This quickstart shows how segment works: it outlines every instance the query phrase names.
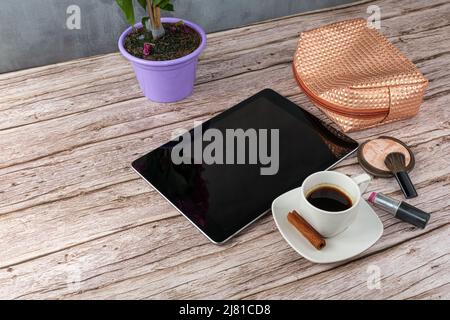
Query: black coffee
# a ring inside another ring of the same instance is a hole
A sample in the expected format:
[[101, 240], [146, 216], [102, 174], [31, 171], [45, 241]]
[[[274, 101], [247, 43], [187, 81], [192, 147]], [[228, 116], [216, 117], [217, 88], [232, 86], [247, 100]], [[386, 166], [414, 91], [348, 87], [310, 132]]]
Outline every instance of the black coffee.
[[332, 186], [320, 186], [315, 189], [309, 192], [306, 198], [312, 205], [322, 210], [335, 212], [344, 210], [349, 209], [352, 205], [352, 201], [350, 197], [342, 191], [336, 187]]

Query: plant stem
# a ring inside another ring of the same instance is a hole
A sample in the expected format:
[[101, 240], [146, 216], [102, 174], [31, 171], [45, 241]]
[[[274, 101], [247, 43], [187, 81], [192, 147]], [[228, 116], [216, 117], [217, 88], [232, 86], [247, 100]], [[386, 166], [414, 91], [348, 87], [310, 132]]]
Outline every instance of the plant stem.
[[152, 0], [147, 0], [147, 7], [148, 13], [150, 20], [150, 24], [152, 30], [155, 25], [155, 19], [154, 15], [153, 10]]
[[163, 27], [161, 22], [160, 9], [159, 7], [153, 6], [152, 0], [147, 0], [147, 8], [150, 20], [150, 28], [152, 33], [153, 39], [157, 39], [161, 37], [165, 34], [165, 31]]
[[153, 10], [154, 15], [155, 19], [155, 26], [159, 28], [161, 25], [161, 19], [160, 8], [158, 7], [154, 7]]

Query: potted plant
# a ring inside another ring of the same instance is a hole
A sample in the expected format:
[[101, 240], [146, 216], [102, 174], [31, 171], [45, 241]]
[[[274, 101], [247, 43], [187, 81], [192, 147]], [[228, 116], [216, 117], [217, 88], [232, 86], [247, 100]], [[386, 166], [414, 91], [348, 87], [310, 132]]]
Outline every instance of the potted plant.
[[173, 6], [170, 0], [137, 0], [137, 3], [145, 9], [148, 15], [142, 19], [140, 23], [136, 23], [133, 0], [115, 0], [122, 10], [127, 21], [131, 26], [123, 32], [119, 39], [118, 46], [122, 55], [131, 62], [141, 89], [148, 99], [158, 102], [172, 102], [180, 100], [190, 95], [194, 86], [198, 57], [206, 46], [206, 34], [201, 27], [191, 22], [174, 18], [161, 18], [161, 10], [173, 11]]

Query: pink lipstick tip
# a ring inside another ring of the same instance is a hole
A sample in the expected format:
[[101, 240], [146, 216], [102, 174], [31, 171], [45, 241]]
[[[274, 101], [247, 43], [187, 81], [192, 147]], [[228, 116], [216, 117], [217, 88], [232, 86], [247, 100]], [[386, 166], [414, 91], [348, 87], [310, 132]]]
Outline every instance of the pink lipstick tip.
[[373, 203], [376, 196], [377, 196], [377, 192], [372, 192], [369, 197], [368, 200], [369, 202]]

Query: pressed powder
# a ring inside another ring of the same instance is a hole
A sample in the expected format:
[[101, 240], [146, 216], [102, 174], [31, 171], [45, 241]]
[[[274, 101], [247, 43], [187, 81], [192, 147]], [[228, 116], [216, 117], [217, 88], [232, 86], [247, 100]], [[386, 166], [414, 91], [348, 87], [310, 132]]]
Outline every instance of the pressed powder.
[[391, 139], [383, 138], [379, 138], [367, 142], [364, 146], [362, 152], [364, 157], [367, 162], [376, 168], [385, 171], [389, 171], [384, 162], [387, 154], [393, 152], [398, 152], [402, 153], [405, 157], [405, 161], [407, 165], [410, 163], [410, 155], [408, 150], [402, 145], [395, 141]]
[[367, 141], [360, 146], [358, 150], [358, 161], [365, 171], [373, 175], [381, 177], [391, 177], [392, 174], [385, 164], [386, 156], [390, 153], [397, 152], [402, 153], [405, 157], [405, 163], [408, 171], [412, 169], [415, 163], [414, 156], [408, 146], [398, 139], [386, 136], [380, 136], [382, 137]]

